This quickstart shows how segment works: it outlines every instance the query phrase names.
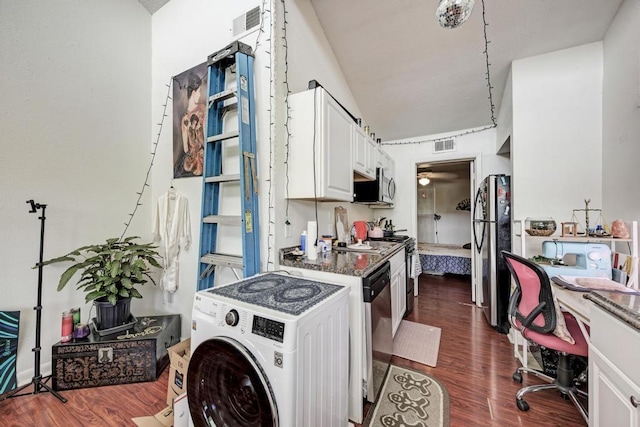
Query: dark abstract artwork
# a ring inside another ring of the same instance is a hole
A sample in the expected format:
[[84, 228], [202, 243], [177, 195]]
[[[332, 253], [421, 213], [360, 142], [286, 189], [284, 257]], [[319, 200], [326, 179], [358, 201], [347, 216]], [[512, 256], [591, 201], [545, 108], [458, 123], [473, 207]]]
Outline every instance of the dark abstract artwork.
[[16, 386], [16, 365], [18, 341], [20, 311], [0, 311], [0, 394], [13, 390]]

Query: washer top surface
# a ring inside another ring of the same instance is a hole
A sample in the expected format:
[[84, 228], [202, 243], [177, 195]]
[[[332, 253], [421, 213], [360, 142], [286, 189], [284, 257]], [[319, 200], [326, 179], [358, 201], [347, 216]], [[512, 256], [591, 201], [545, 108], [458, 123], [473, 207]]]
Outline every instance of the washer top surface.
[[203, 291], [211, 294], [218, 295], [297, 316], [309, 309], [344, 287], [339, 285], [313, 281], [299, 277], [272, 273], [257, 275], [237, 282]]

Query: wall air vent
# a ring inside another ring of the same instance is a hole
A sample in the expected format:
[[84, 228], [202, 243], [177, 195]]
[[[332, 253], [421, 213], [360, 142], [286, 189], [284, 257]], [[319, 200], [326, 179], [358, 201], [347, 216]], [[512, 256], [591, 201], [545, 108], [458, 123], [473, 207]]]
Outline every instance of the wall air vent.
[[260, 6], [256, 6], [256, 7], [252, 9], [238, 17], [233, 20], [233, 37], [235, 38], [241, 35], [245, 35], [252, 30], [258, 29], [260, 22], [261, 15], [260, 10]]
[[433, 150], [434, 153], [447, 152], [451, 151], [455, 151], [455, 141], [452, 137], [447, 139], [443, 139], [434, 141]]

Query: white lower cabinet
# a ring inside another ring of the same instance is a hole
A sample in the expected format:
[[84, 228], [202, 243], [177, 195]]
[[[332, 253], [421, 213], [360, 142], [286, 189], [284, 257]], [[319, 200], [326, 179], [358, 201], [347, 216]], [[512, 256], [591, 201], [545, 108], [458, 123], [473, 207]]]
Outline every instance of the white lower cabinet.
[[589, 352], [589, 427], [611, 427], [640, 426], [640, 366], [637, 361], [638, 353], [640, 346], [640, 332], [619, 320], [593, 303], [590, 310], [591, 341]]
[[405, 256], [405, 251], [403, 248], [390, 259], [391, 281], [390, 285], [391, 297], [391, 304], [392, 330], [394, 338], [406, 310], [406, 279]]

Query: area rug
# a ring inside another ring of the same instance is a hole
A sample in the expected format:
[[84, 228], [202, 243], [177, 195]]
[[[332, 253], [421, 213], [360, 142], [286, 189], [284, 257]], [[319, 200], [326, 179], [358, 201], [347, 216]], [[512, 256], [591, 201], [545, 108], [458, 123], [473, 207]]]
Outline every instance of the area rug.
[[393, 347], [393, 354], [397, 356], [421, 363], [429, 366], [436, 367], [439, 349], [441, 333], [440, 328], [403, 320], [400, 325], [394, 338]]
[[407, 426], [416, 427], [446, 427], [450, 425], [450, 415], [449, 396], [447, 390], [435, 379], [425, 374], [412, 370], [396, 366], [392, 364], [389, 368], [383, 387], [375, 404], [369, 411], [362, 426], [371, 427]]

